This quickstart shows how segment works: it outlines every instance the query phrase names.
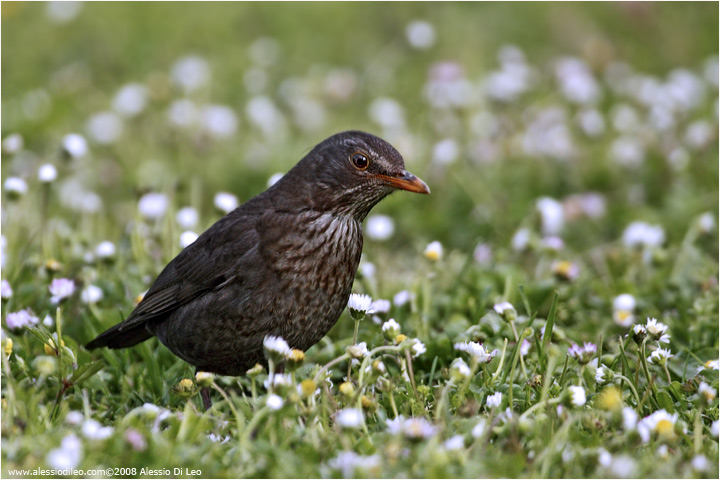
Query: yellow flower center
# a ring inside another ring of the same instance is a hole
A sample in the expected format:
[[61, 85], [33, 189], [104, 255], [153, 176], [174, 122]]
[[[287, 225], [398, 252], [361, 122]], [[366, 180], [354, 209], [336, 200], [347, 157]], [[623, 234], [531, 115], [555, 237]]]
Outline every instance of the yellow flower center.
[[3, 340], [4, 347], [3, 345], [3, 347], [4, 351], [7, 356], [11, 356], [13, 347], [13, 342], [11, 338], [7, 338]]
[[424, 252], [425, 257], [429, 260], [434, 261], [436, 261], [440, 259], [440, 255], [438, 251], [433, 249], [429, 249]]
[[561, 261], [557, 263], [555, 267], [556, 271], [563, 273], [568, 273], [572, 267], [572, 263], [568, 261]]
[[716, 369], [718, 361], [716, 360], [709, 360], [704, 363], [704, 368], [709, 369]]
[[[44, 350], [46, 354], [46, 355], [57, 356], [58, 353], [56, 347], [54, 340], [52, 338], [47, 340], [49, 342], [44, 344]], [[62, 339], [60, 343], [61, 346], [65, 346], [65, 343]]]
[[301, 382], [301, 388], [302, 392], [305, 397], [309, 397], [313, 395], [317, 387], [315, 382], [311, 379], [306, 379]]
[[45, 262], [45, 268], [49, 271], [55, 272], [59, 271], [62, 267], [62, 266], [57, 260], [53, 259], [50, 259]]
[[353, 387], [352, 383], [348, 382], [343, 382], [339, 387], [339, 389], [340, 393], [346, 396], [350, 397], [354, 395], [355, 391], [354, 387]]
[[618, 388], [614, 387], [608, 387], [601, 392], [599, 399], [599, 405], [602, 409], [607, 410], [614, 410], [620, 408], [622, 405], [622, 397], [620, 392]]
[[669, 419], [663, 419], [657, 422], [656, 429], [657, 433], [662, 437], [668, 438], [674, 436], [674, 425]]
[[298, 349], [292, 349], [290, 353], [288, 354], [287, 359], [287, 360], [297, 362], [303, 362], [305, 358], [305, 355], [303, 351]]
[[184, 391], [190, 391], [194, 388], [193, 387], [194, 384], [192, 380], [188, 378], [183, 378], [179, 383], [179, 388]]

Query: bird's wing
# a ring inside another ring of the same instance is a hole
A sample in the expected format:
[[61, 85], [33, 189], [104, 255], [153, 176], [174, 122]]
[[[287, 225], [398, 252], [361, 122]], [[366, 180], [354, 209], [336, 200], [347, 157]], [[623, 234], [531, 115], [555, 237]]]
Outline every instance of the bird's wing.
[[142, 300], [131, 314], [123, 323], [123, 329], [132, 327], [150, 320], [162, 317], [231, 279], [234, 274], [234, 266], [256, 243], [257, 235], [254, 228], [254, 217], [231, 214], [223, 218], [205, 232], [194, 242], [177, 255], [162, 271]]

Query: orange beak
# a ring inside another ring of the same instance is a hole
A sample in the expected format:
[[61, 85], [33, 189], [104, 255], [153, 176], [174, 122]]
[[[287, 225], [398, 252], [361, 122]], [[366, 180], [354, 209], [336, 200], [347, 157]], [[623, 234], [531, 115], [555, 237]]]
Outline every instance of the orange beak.
[[430, 190], [426, 183], [418, 177], [407, 171], [403, 170], [398, 176], [391, 176], [379, 174], [375, 175], [378, 179], [382, 180], [386, 184], [395, 188], [417, 193], [426, 194], [430, 194]]

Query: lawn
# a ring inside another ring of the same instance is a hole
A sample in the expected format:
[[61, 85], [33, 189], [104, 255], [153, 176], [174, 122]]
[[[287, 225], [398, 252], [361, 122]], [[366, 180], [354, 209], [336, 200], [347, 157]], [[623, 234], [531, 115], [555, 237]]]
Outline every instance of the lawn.
[[[409, 478], [552, 477], [718, 477], [718, 5], [714, 3], [279, 3], [73, 3], [2, 3], [2, 468], [2, 477], [262, 478], [369, 477]], [[228, 211], [261, 192], [328, 135], [356, 128], [384, 137], [402, 153], [408, 169], [428, 182], [431, 196], [396, 193], [378, 205], [364, 223], [365, 245], [353, 292], [371, 297], [370, 309], [356, 296], [328, 335], [306, 352], [287, 352], [281, 340], [268, 340], [267, 354], [283, 375], [258, 365], [242, 377], [199, 375], [154, 338], [128, 350], [86, 350], [82, 345], [127, 316], [167, 262]], [[211, 387], [213, 407], [204, 412], [199, 391]]]

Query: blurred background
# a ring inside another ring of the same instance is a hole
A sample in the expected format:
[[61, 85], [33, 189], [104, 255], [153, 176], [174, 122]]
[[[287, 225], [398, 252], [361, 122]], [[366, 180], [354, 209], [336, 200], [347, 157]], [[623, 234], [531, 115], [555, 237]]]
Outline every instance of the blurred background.
[[[715, 216], [718, 203], [718, 5], [713, 3], [159, 3], [2, 2], [2, 175], [37, 184], [40, 165], [53, 164], [58, 177], [43, 207], [22, 209], [23, 222], [13, 229], [19, 239], [38, 234], [43, 215], [60, 218], [53, 227], [86, 247], [102, 239], [121, 240], [136, 218], [167, 218], [173, 239], [186, 229], [199, 233], [232, 206], [257, 194], [325, 137], [345, 129], [363, 129], [387, 138], [404, 155], [408, 168], [426, 180], [434, 192], [430, 197], [392, 196], [373, 212], [390, 216], [376, 219], [370, 237], [393, 250], [416, 252], [433, 239], [449, 247], [491, 256], [494, 246], [522, 249], [524, 243], [562, 235], [562, 244], [580, 251], [619, 239], [633, 220], [660, 224], [664, 242], [681, 241], [691, 218], [709, 210]], [[183, 206], [198, 220], [173, 223], [172, 219]], [[155, 252], [167, 260], [182, 247], [175, 239], [172, 248]], [[66, 254], [49, 244], [45, 253], [58, 258]]]

